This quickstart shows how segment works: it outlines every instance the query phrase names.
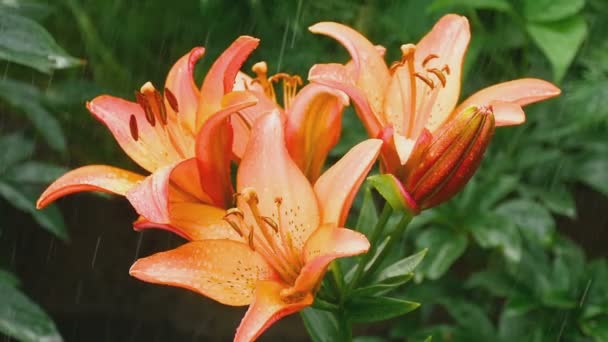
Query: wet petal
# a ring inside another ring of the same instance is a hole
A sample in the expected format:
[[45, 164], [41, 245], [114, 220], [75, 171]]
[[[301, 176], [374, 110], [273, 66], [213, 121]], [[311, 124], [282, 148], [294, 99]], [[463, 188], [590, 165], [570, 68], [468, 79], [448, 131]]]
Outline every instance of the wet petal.
[[237, 342], [248, 342], [256, 339], [267, 329], [274, 323], [283, 317], [301, 310], [308, 306], [312, 305], [314, 299], [311, 294], [307, 294], [299, 301], [288, 303], [282, 300], [280, 295], [285, 286], [279, 283], [271, 281], [259, 281], [256, 286], [255, 297], [246, 314], [238, 327], [234, 341]]
[[170, 218], [171, 224], [181, 231], [191, 240], [227, 239], [238, 241], [243, 241], [242, 237], [237, 234], [223, 218], [226, 213], [223, 209], [199, 203], [187, 203], [175, 203], [170, 205]]
[[367, 97], [354, 83], [350, 77], [345, 66], [338, 64], [317, 64], [310, 69], [308, 79], [312, 82], [328, 86], [342, 91], [348, 95], [352, 100], [355, 106], [358, 115], [370, 137], [378, 137], [383, 125], [378, 113], [373, 110], [368, 101]]
[[151, 256], [137, 260], [130, 269], [130, 275], [147, 282], [185, 288], [206, 296], [223, 304], [237, 306], [250, 304], [253, 299], [255, 286], [258, 279], [272, 279], [276, 277], [273, 270], [269, 267], [261, 256], [253, 251], [245, 244], [229, 240], [206, 240], [191, 242], [172, 250], [155, 254]]
[[221, 109], [221, 102], [224, 95], [232, 90], [234, 85], [237, 74], [242, 65], [251, 52], [256, 48], [259, 43], [259, 39], [247, 36], [241, 36], [234, 41], [218, 58], [213, 64], [206, 75], [201, 88], [201, 93], [196, 121], [196, 128], [200, 127], [207, 119], [212, 114]]
[[138, 214], [152, 222], [164, 224], [170, 223], [169, 212], [168, 213], [170, 175], [175, 165], [168, 165], [156, 171], [126, 193], [127, 198]]
[[197, 137], [196, 148], [196, 154], [200, 175], [200, 183], [204, 192], [209, 195], [215, 205], [226, 209], [232, 203], [232, 196], [234, 192], [231, 177], [231, 169], [233, 132], [228, 117], [234, 113], [244, 108], [254, 105], [258, 100], [248, 92], [232, 92], [223, 97], [223, 108], [212, 116], [204, 123]]
[[285, 132], [287, 147], [292, 158], [311, 182], [316, 181], [320, 174], [329, 151], [338, 141], [341, 129], [341, 119], [344, 106], [348, 105], [348, 98], [344, 93], [322, 85], [314, 84], [309, 84], [300, 91], [295, 98], [287, 118]]
[[369, 139], [360, 143], [354, 147], [348, 152], [335, 164], [324, 173], [314, 185], [314, 190], [317, 196], [319, 202], [322, 215], [322, 223], [331, 223], [335, 225], [342, 225], [346, 219], [354, 198], [360, 186], [376, 160], [380, 151], [382, 144], [382, 140], [376, 139]]
[[[434, 82], [435, 88], [433, 89], [417, 78], [417, 95], [417, 115], [416, 124], [414, 138], [426, 127], [432, 132], [442, 124], [452, 112], [456, 105], [460, 94], [462, 66], [464, 58], [470, 39], [470, 31], [468, 21], [465, 17], [453, 14], [449, 14], [444, 16], [437, 22], [429, 33], [417, 44], [415, 54], [415, 69]], [[449, 73], [444, 71], [445, 83], [429, 70], [443, 70], [446, 65], [449, 69]], [[436, 58], [428, 59], [432, 55], [438, 56]]]
[[350, 27], [338, 23], [330, 22], [321, 22], [310, 27], [309, 30], [314, 33], [326, 35], [335, 39], [343, 45], [348, 50], [354, 64], [354, 69], [355, 73], [352, 78], [356, 80], [357, 86], [365, 93], [371, 107], [375, 113], [381, 113], [384, 99], [384, 92], [390, 78], [388, 69], [384, 60], [377, 48], [362, 35]]
[[[174, 149], [171, 144], [167, 144], [164, 140], [159, 138], [156, 130], [146, 120], [144, 112], [139, 104], [115, 97], [107, 95], [101, 95], [87, 103], [87, 108], [93, 115], [107, 126], [123, 150], [138, 164], [145, 169], [151, 172], [165, 165], [178, 161], [180, 157]], [[137, 130], [137, 139], [134, 138], [130, 127], [131, 115], [135, 118]]]
[[165, 104], [169, 117], [174, 121], [178, 121], [176, 115], [180, 115], [179, 120], [186, 129], [193, 134], [194, 131], [195, 117], [198, 105], [199, 95], [199, 90], [194, 80], [194, 69], [197, 62], [204, 54], [206, 50], [202, 47], [196, 47], [178, 60], [173, 66], [169, 72], [166, 79], [165, 86], [175, 97], [177, 101], [177, 112], [174, 111], [172, 105], [165, 95]]
[[320, 218], [316, 197], [309, 182], [290, 157], [284, 143], [283, 119], [278, 112], [273, 112], [258, 119], [252, 128], [252, 135], [240, 165], [237, 175], [237, 190], [241, 191], [246, 188], [253, 188], [257, 193], [260, 201], [259, 206], [261, 213], [278, 221], [276, 200], [281, 199], [281, 207], [280, 224], [290, 235], [296, 250], [300, 250], [310, 235], [318, 226]]
[[169, 202], [198, 202], [207, 204], [212, 203], [211, 199], [203, 190], [200, 182], [200, 178], [198, 166], [196, 158], [191, 158], [181, 162], [175, 166], [171, 172], [170, 177], [171, 186], [169, 190]]
[[561, 93], [560, 89], [551, 83], [540, 79], [528, 78], [524, 78], [501, 83], [482, 89], [471, 96], [458, 106], [456, 113], [458, 113], [471, 105], [475, 105], [482, 106], [492, 104], [497, 126], [501, 126], [519, 124], [525, 122], [525, 116], [519, 107], [507, 105], [506, 103], [514, 103], [521, 107], [533, 103], [557, 96]]
[[132, 188], [144, 179], [144, 176], [125, 170], [105, 165], [89, 165], [72, 170], [62, 176], [53, 182], [41, 195], [36, 204], [38, 209], [44, 208], [49, 204], [59, 198], [74, 193], [86, 191], [97, 191], [117, 194], [123, 196]]
[[329, 264], [334, 260], [338, 258], [357, 255], [368, 251], [370, 244], [366, 237], [362, 234], [346, 228], [336, 228], [332, 225], [324, 225], [317, 230], [310, 238], [307, 242], [304, 251], [305, 265], [301, 271], [292, 290], [295, 292], [305, 292], [310, 291], [315, 288], [322, 279]]
[[404, 136], [410, 136], [414, 133], [411, 131], [414, 126], [414, 121], [416, 114], [415, 101], [412, 100], [412, 94], [415, 94], [416, 81], [410, 76], [413, 72], [407, 64], [395, 68], [387, 89], [384, 105], [384, 113], [387, 124], [392, 124], [397, 134]]

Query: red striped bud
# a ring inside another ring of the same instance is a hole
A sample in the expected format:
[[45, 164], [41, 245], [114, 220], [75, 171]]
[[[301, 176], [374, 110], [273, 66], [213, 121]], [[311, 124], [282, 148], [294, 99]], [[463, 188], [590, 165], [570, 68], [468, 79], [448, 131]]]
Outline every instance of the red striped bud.
[[410, 158], [404, 167], [402, 182], [406, 190], [415, 201], [420, 209], [433, 207], [448, 200], [461, 190], [471, 178], [477, 169], [496, 127], [491, 107], [481, 107], [471, 106], [462, 111], [453, 119], [447, 122], [434, 133], [430, 139], [428, 135], [422, 134], [423, 139], [419, 139]]

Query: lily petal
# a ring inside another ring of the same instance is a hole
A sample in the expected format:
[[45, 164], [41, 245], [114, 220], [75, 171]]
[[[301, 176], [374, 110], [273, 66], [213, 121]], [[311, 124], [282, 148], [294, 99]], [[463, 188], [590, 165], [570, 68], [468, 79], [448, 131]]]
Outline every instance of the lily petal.
[[166, 224], [170, 223], [168, 206], [169, 200], [169, 185], [170, 175], [175, 165], [168, 165], [158, 170], [146, 178], [136, 186], [130, 189], [125, 195], [138, 214], [155, 223]]
[[[432, 29], [416, 46], [415, 57], [416, 70], [425, 73], [429, 79], [434, 80], [435, 88], [431, 89], [421, 79], [416, 79], [417, 85], [417, 115], [422, 117], [416, 119], [415, 138], [421, 131], [424, 126], [432, 132], [437, 128], [449, 117], [456, 105], [460, 94], [462, 66], [464, 58], [470, 39], [470, 31], [468, 21], [465, 17], [453, 14], [449, 14], [444, 16], [436, 23]], [[446, 82], [443, 82], [430, 71], [434, 69], [439, 71], [443, 70], [447, 66], [450, 72], [442, 72]], [[438, 56], [429, 60], [429, 56]]]
[[234, 41], [218, 58], [213, 64], [209, 70], [202, 84], [197, 116], [196, 121], [196, 127], [200, 128], [207, 118], [217, 111], [221, 109], [221, 105], [222, 97], [233, 89], [236, 77], [239, 70], [246, 59], [259, 44], [259, 39], [247, 36], [241, 36]]
[[376, 139], [369, 139], [355, 146], [321, 176], [314, 186], [314, 190], [317, 196], [322, 214], [322, 223], [331, 223], [339, 226], [343, 225], [346, 219], [353, 200], [360, 186], [379, 155], [382, 144], [382, 140]]
[[266, 216], [277, 216], [277, 199], [281, 202], [280, 224], [283, 231], [289, 234], [295, 250], [300, 250], [310, 235], [318, 226], [320, 220], [317, 199], [309, 182], [290, 157], [284, 143], [283, 117], [277, 111], [258, 118], [252, 129], [252, 135], [238, 170], [237, 177], [237, 188], [239, 192], [246, 188], [254, 188], [258, 195], [260, 212]]
[[129, 272], [132, 276], [147, 282], [185, 288], [201, 294], [226, 305], [238, 306], [250, 304], [253, 299], [255, 286], [258, 279], [273, 279], [277, 276], [260, 255], [251, 250], [246, 244], [229, 240], [205, 240], [190, 242], [175, 249], [137, 260], [132, 266]]
[[255, 298], [241, 322], [237, 330], [234, 340], [236, 342], [248, 342], [256, 339], [275, 322], [285, 316], [301, 310], [308, 306], [312, 305], [314, 298], [310, 293], [306, 294], [301, 300], [291, 303], [287, 303], [281, 299], [281, 291], [286, 288], [283, 284], [271, 281], [259, 281], [256, 286]]
[[232, 114], [244, 108], [254, 105], [258, 100], [248, 92], [232, 92], [223, 97], [222, 103], [223, 108], [212, 116], [204, 123], [197, 137], [196, 146], [196, 157], [198, 161], [200, 176], [200, 183], [204, 192], [209, 195], [215, 205], [226, 209], [231, 203], [234, 190], [232, 186], [230, 165], [232, 157], [232, 148], [233, 134], [228, 117]]
[[144, 176], [122, 169], [105, 165], [90, 165], [71, 170], [53, 182], [40, 196], [36, 204], [37, 208], [40, 209], [45, 207], [57, 199], [70, 194], [85, 191], [98, 191], [116, 194], [124, 196], [129, 190], [135, 186], [145, 178]]
[[312, 33], [322, 34], [334, 38], [344, 46], [351, 56], [354, 66], [355, 73], [352, 78], [356, 80], [357, 85], [364, 92], [369, 100], [371, 107], [375, 113], [381, 113], [383, 105], [383, 97], [384, 91], [389, 82], [390, 78], [389, 71], [383, 58], [376, 47], [361, 34], [355, 30], [347, 26], [333, 22], [320, 22], [308, 28]]
[[169, 190], [169, 202], [196, 202], [208, 204], [212, 203], [211, 198], [204, 192], [200, 182], [200, 176], [198, 166], [197, 158], [191, 158], [181, 162], [174, 167], [170, 175], [170, 180], [171, 186]]
[[523, 111], [513, 106], [502, 108], [500, 104], [496, 105], [495, 101], [515, 103], [521, 107], [533, 103], [557, 96], [561, 93], [561, 90], [551, 83], [540, 79], [530, 78], [524, 78], [500, 83], [483, 89], [473, 94], [462, 103], [458, 107], [455, 113], [458, 113], [471, 105], [486, 106], [492, 104], [497, 126], [503, 126], [523, 123], [526, 116], [522, 116]]
[[[98, 119], [107, 126], [121, 147], [131, 159], [148, 171], [153, 172], [160, 167], [178, 161], [180, 157], [171, 144], [164, 143], [164, 140], [160, 139], [156, 130], [147, 121], [143, 110], [139, 104], [115, 97], [107, 95], [101, 95], [87, 103], [88, 110]], [[136, 126], [138, 134], [136, 139], [132, 136], [131, 125], [131, 116], [135, 117]]]
[[354, 83], [350, 77], [348, 70], [345, 66], [338, 64], [317, 64], [310, 69], [308, 77], [309, 81], [340, 90], [347, 94], [352, 100], [355, 106], [357, 113], [369, 136], [374, 137], [378, 137], [381, 131], [383, 124], [380, 118], [372, 108], [366, 96]]
[[370, 248], [370, 244], [366, 237], [362, 234], [346, 228], [336, 228], [332, 225], [324, 225], [317, 230], [307, 242], [304, 251], [305, 265], [296, 280], [294, 287], [290, 290], [296, 293], [305, 293], [314, 289], [322, 279], [326, 271], [328, 265], [334, 260], [338, 258], [357, 255], [367, 252]]
[[287, 148], [292, 158], [311, 182], [316, 181], [322, 170], [326, 158], [330, 150], [338, 141], [341, 128], [341, 119], [344, 106], [348, 105], [348, 98], [343, 92], [318, 84], [309, 84], [300, 91], [295, 98], [287, 118], [285, 132]]
[[227, 239], [237, 241], [243, 241], [243, 238], [223, 219], [227, 211], [213, 206], [197, 203], [189, 203], [176, 203], [170, 205], [170, 215], [171, 225], [182, 232], [190, 240], [194, 240]]
[[173, 110], [173, 107], [170, 103], [169, 99], [165, 95], [165, 102], [168, 115], [174, 121], [178, 121], [176, 115], [180, 116], [179, 120], [187, 131], [194, 135], [194, 126], [199, 97], [199, 90], [194, 80], [194, 69], [198, 60], [203, 57], [205, 50], [203, 47], [196, 47], [180, 58], [173, 66], [169, 72], [166, 79], [165, 86], [175, 97], [177, 101], [177, 112]]

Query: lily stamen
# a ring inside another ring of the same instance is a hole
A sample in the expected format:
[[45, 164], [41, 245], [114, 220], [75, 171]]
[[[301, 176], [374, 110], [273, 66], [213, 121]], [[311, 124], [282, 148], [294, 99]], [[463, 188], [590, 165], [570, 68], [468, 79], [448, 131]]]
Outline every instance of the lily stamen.
[[139, 137], [138, 135], [138, 131], [137, 122], [135, 115], [131, 114], [129, 122], [129, 126], [131, 135], [134, 140], [137, 141]]

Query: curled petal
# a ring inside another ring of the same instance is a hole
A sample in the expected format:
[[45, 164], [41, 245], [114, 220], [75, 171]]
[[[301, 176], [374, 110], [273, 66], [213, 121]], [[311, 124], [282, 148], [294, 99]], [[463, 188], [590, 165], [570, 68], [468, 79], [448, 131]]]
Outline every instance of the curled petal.
[[187, 240], [193, 240], [180, 229], [170, 224], [165, 224], [155, 223], [149, 220], [142, 216], [139, 216], [137, 220], [133, 224], [133, 229], [136, 231], [142, 231], [146, 229], [160, 229], [168, 231], [174, 233]]
[[346, 228], [336, 228], [332, 225], [324, 225], [317, 230], [307, 242], [304, 251], [305, 265], [301, 271], [296, 281], [292, 291], [296, 293], [304, 293], [312, 290], [318, 285], [326, 271], [328, 265], [334, 260], [338, 258], [357, 255], [368, 251], [370, 244], [366, 237], [362, 234]]
[[503, 126], [523, 123], [526, 119], [522, 111], [514, 106], [505, 106], [505, 103], [515, 103], [520, 107], [557, 96], [561, 93], [560, 89], [551, 83], [540, 79], [528, 78], [524, 78], [501, 83], [485, 88], [472, 95], [459, 105], [454, 114], [458, 113], [471, 105], [483, 106], [492, 104], [496, 121], [496, 126]]
[[238, 306], [250, 304], [253, 299], [255, 286], [258, 279], [275, 279], [276, 275], [260, 255], [254, 252], [245, 244], [229, 240], [205, 240], [191, 242], [172, 250], [155, 254], [151, 256], [137, 260], [132, 266], [129, 272], [132, 276], [147, 282], [185, 288], [201, 294], [226, 305]]
[[130, 189], [125, 195], [138, 214], [144, 217], [148, 220], [155, 223], [166, 224], [170, 223], [169, 212], [168, 213], [170, 175], [175, 165], [168, 165], [158, 170], [146, 178], [136, 186]]
[[203, 125], [197, 137], [196, 148], [196, 154], [200, 175], [200, 183], [204, 192], [209, 195], [215, 205], [219, 207], [226, 208], [231, 204], [233, 192], [230, 170], [230, 165], [232, 157], [233, 135], [232, 128], [228, 119], [230, 115], [244, 108], [255, 105], [257, 100], [254, 96], [247, 92], [232, 92], [223, 97], [223, 108], [212, 116]]
[[[166, 144], [164, 140], [159, 138], [157, 131], [147, 121], [143, 110], [139, 104], [115, 97], [107, 95], [101, 95], [87, 103], [88, 110], [98, 119], [108, 127], [121, 147], [135, 162], [148, 171], [153, 172], [160, 167], [178, 161], [180, 157], [171, 144]], [[133, 128], [137, 129], [137, 139], [133, 135]], [[136, 122], [134, 127], [132, 121]]]
[[319, 202], [322, 215], [322, 223], [331, 223], [335, 225], [342, 225], [346, 219], [354, 197], [363, 181], [376, 160], [380, 151], [382, 145], [382, 141], [378, 139], [369, 139], [355, 146], [321, 176], [314, 186], [314, 190], [317, 196]]
[[354, 75], [352, 75], [357, 85], [366, 95], [372, 108], [375, 113], [381, 113], [382, 109], [384, 90], [388, 84], [390, 78], [388, 69], [384, 60], [378, 49], [361, 34], [348, 26], [333, 22], [321, 22], [310, 27], [309, 30], [314, 33], [326, 35], [335, 39], [343, 45], [348, 51], [354, 63]]
[[322, 85], [314, 84], [309, 84], [300, 91], [294, 100], [293, 104], [287, 118], [285, 132], [287, 147], [292, 158], [311, 182], [316, 181], [320, 174], [327, 156], [332, 147], [336, 144], [339, 138], [341, 127], [341, 117], [344, 106], [348, 105], [348, 99], [344, 93]]
[[86, 191], [98, 191], [116, 194], [124, 196], [128, 191], [144, 179], [144, 176], [118, 168], [104, 165], [89, 165], [72, 170], [62, 176], [53, 182], [41, 195], [36, 204], [37, 208], [40, 209], [45, 207], [57, 199], [69, 194]]
[[281, 299], [281, 291], [285, 289], [285, 285], [272, 281], [259, 281], [256, 286], [255, 297], [246, 314], [238, 327], [234, 341], [237, 342], [248, 342], [256, 339], [275, 322], [285, 316], [301, 310], [311, 305], [314, 299], [310, 293], [305, 294], [303, 298], [298, 301], [292, 302], [286, 302]]
[[221, 105], [222, 97], [233, 89], [236, 77], [239, 70], [246, 59], [257, 46], [259, 43], [259, 39], [247, 36], [241, 36], [234, 41], [218, 58], [212, 65], [203, 82], [201, 89], [201, 93], [196, 121], [196, 127], [199, 128], [212, 114], [221, 109]]
[[200, 181], [200, 177], [197, 160], [196, 158], [191, 158], [183, 161], [176, 165], [171, 172], [170, 177], [171, 186], [169, 190], [169, 202], [190, 202], [210, 204], [212, 201], [210, 197], [203, 191]]
[[353, 82], [349, 75], [346, 67], [339, 64], [317, 64], [310, 69], [308, 79], [312, 82], [328, 86], [342, 91], [348, 95], [352, 100], [355, 106], [358, 115], [370, 137], [375, 137], [379, 136], [383, 123], [379, 116], [378, 112], [373, 110], [367, 97]]
[[263, 116], [257, 120], [252, 129], [252, 135], [240, 165], [237, 175], [237, 188], [239, 192], [246, 188], [253, 188], [258, 194], [260, 211], [263, 215], [271, 217], [277, 215], [277, 202], [281, 202], [280, 224], [289, 236], [296, 250], [300, 250], [310, 235], [318, 226], [320, 220], [317, 199], [309, 182], [290, 157], [284, 143], [283, 118], [277, 111]]
[[194, 80], [194, 69], [197, 62], [204, 54], [206, 50], [202, 47], [195, 47], [175, 63], [169, 72], [166, 79], [165, 86], [175, 97], [177, 104], [176, 112], [169, 100], [165, 95], [165, 101], [166, 109], [170, 118], [175, 121], [177, 119], [176, 115], [180, 115], [179, 120], [186, 129], [193, 134], [194, 130], [195, 119], [199, 97], [199, 90]]

